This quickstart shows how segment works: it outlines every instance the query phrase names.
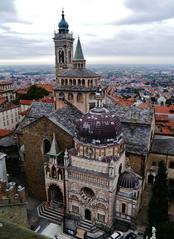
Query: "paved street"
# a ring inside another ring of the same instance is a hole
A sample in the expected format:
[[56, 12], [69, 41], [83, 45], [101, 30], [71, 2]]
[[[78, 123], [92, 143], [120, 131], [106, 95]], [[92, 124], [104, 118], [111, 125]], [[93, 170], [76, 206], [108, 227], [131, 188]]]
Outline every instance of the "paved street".
[[67, 235], [62, 233], [62, 227], [56, 224], [52, 223], [50, 223], [41, 233], [41, 234], [49, 237], [53, 239], [70, 239], [71, 237]]

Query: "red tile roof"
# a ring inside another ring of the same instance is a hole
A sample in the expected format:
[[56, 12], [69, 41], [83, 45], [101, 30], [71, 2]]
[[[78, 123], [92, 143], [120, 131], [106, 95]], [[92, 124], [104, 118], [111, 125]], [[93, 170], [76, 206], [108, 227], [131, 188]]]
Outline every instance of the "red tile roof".
[[157, 105], [156, 107], [155, 105], [155, 113], [164, 113], [169, 114], [174, 113], [174, 105], [166, 106], [161, 106]]
[[21, 111], [19, 114], [23, 116], [25, 116], [27, 114], [28, 110], [24, 110], [26, 111]]
[[28, 90], [29, 89], [24, 88], [26, 89], [20, 89], [16, 90], [16, 93], [19, 94], [23, 95], [27, 94]]
[[20, 100], [20, 104], [23, 105], [31, 105], [33, 101], [34, 100]]
[[0, 100], [0, 105], [1, 105], [7, 102], [7, 99], [5, 97], [1, 97]]
[[161, 121], [166, 121], [164, 122], [169, 121], [168, 115], [166, 115], [156, 114], [155, 117], [156, 122]]
[[50, 93], [54, 92], [53, 91], [53, 86], [50, 84], [37, 84], [36, 86], [43, 88], [49, 92]]
[[42, 102], [47, 103], [53, 103], [54, 102], [53, 98], [49, 97], [45, 97], [39, 100]]
[[0, 138], [7, 136], [13, 132], [10, 130], [4, 129], [0, 129]]
[[142, 109], [147, 109], [151, 108], [151, 104], [147, 102], [143, 103], [141, 103], [141, 104], [137, 106]]

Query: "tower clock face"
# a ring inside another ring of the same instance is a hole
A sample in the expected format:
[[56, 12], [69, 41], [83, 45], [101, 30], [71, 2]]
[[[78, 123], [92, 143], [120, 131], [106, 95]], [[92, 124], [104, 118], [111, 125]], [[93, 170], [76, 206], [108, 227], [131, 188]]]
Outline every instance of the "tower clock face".
[[86, 154], [87, 156], [91, 156], [93, 152], [93, 151], [92, 147], [87, 147], [86, 150]]

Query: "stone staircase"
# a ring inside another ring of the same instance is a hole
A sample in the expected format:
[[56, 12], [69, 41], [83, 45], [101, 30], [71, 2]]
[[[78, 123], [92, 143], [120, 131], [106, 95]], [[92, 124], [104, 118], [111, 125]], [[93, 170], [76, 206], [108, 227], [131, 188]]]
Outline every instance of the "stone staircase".
[[46, 202], [44, 202], [37, 207], [37, 211], [39, 216], [46, 219], [51, 222], [61, 225], [63, 221], [63, 211], [60, 209], [54, 208], [50, 206], [49, 205], [48, 207]]
[[145, 187], [145, 188], [142, 194], [142, 198], [141, 209], [137, 217], [137, 223], [135, 224], [140, 225], [147, 225], [148, 223], [148, 210], [149, 204], [152, 194], [152, 185], [147, 184]]
[[89, 221], [87, 220], [80, 220], [78, 227], [79, 228], [80, 228], [88, 232], [95, 233], [99, 231], [99, 229]]

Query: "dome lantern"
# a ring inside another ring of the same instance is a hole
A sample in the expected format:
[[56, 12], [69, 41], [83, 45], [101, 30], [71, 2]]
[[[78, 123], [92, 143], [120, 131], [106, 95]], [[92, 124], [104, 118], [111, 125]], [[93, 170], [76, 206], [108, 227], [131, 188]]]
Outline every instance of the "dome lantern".
[[69, 26], [67, 22], [65, 21], [64, 10], [62, 10], [62, 18], [58, 25], [59, 31], [59, 33], [68, 33], [69, 31]]

